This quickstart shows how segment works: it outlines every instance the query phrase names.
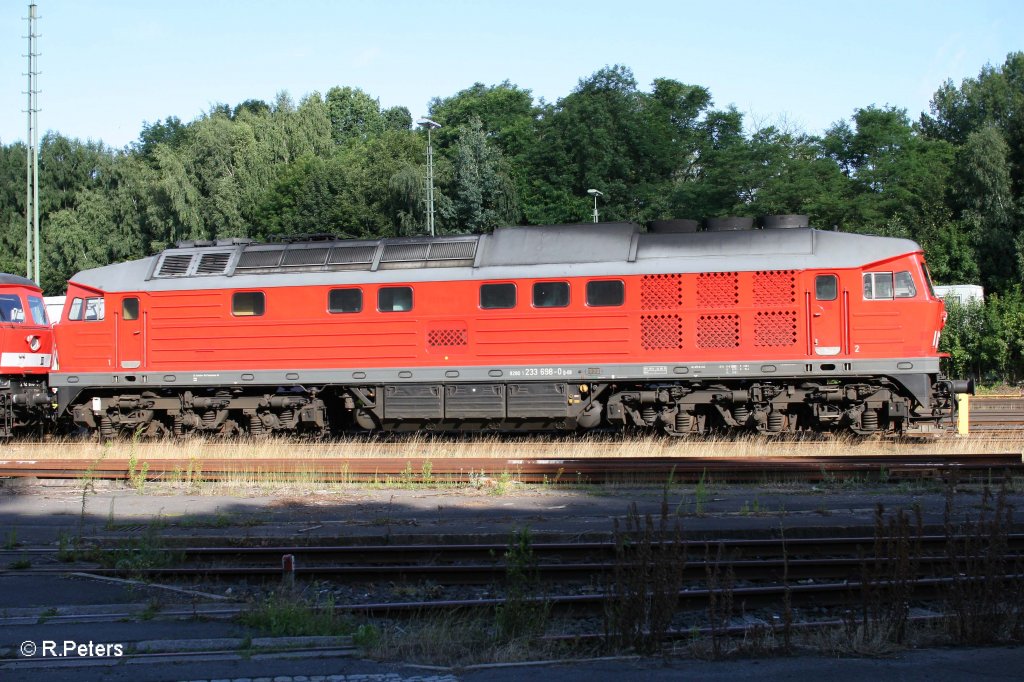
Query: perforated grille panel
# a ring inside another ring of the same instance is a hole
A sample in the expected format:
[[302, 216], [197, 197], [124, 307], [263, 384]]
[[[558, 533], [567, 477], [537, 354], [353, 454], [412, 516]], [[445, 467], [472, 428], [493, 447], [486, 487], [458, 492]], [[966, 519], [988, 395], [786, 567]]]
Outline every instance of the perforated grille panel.
[[641, 338], [642, 346], [645, 350], [664, 349], [681, 349], [683, 345], [683, 329], [682, 318], [677, 315], [641, 315]]
[[701, 348], [734, 348], [740, 346], [740, 320], [739, 315], [703, 315], [698, 318], [697, 335], [697, 345]]
[[763, 311], [755, 314], [754, 335], [755, 346], [762, 347], [783, 347], [792, 346], [797, 343], [797, 312], [792, 310], [784, 311]]
[[755, 305], [772, 306], [783, 306], [790, 305], [796, 302], [796, 283], [795, 270], [783, 270], [781, 271], [763, 271], [755, 272], [753, 278], [753, 297]]
[[698, 307], [718, 309], [736, 307], [739, 302], [739, 292], [738, 273], [732, 272], [722, 273], [701, 273], [698, 277], [697, 287], [698, 301]]
[[677, 274], [660, 274], [658, 275], [646, 275], [642, 277], [641, 292], [641, 309], [648, 310], [675, 309], [682, 306], [682, 276]]
[[428, 331], [427, 340], [428, 345], [432, 347], [459, 347], [468, 345], [468, 331], [463, 328], [443, 328]]

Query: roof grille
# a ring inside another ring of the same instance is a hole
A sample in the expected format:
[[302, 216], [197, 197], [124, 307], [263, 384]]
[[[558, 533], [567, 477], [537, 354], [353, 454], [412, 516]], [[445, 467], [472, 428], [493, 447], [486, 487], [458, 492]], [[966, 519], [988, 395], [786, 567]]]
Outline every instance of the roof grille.
[[331, 249], [327, 247], [319, 247], [317, 248], [298, 249], [292, 248], [285, 252], [281, 266], [323, 266]]
[[202, 253], [195, 275], [205, 275], [224, 274], [232, 256], [231, 252]]
[[332, 249], [328, 261], [329, 265], [372, 263], [377, 247], [376, 243], [372, 245], [356, 246], [337, 246]]
[[245, 250], [241, 256], [236, 269], [275, 268], [280, 264], [281, 259], [284, 249], [279, 248], [267, 250]]
[[401, 243], [397, 244], [386, 244], [381, 258], [381, 262], [421, 261], [426, 259], [430, 245], [429, 243]]
[[157, 273], [158, 277], [174, 277], [183, 276], [187, 274], [189, 270], [193, 256], [192, 254], [164, 254], [162, 261]]
[[449, 241], [447, 242], [435, 242], [430, 244], [429, 255], [429, 259], [434, 260], [441, 260], [470, 259], [475, 256], [477, 241]]

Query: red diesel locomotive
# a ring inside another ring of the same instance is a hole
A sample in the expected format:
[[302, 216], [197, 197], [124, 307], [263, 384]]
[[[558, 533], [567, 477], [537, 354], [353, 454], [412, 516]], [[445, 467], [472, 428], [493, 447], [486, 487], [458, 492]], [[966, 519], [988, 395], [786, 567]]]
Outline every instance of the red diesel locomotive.
[[20, 432], [47, 427], [53, 399], [47, 386], [47, 376], [50, 370], [53, 350], [52, 330], [48, 319], [41, 289], [31, 280], [14, 275], [0, 273], [0, 438], [7, 438]]
[[939, 376], [938, 342], [945, 317], [943, 302], [934, 296], [920, 246], [909, 240], [795, 228], [691, 233], [647, 233], [631, 222], [497, 229], [493, 234], [352, 241], [329, 238], [270, 244], [240, 240], [183, 243], [152, 257], [81, 272], [70, 281], [62, 323], [55, 326], [61, 367], [51, 375], [60, 413], [101, 434], [336, 432], [349, 429], [569, 429], [627, 425], [657, 427], [676, 436], [730, 427], [768, 433], [844, 429], [860, 434], [891, 432], [920, 435], [948, 427], [960, 386]]

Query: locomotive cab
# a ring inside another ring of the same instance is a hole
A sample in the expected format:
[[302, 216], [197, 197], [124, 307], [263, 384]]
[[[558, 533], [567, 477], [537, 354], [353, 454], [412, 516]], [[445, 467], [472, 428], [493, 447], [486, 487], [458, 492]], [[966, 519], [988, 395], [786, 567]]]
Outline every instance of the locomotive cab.
[[52, 329], [48, 319], [41, 289], [33, 281], [14, 275], [0, 274], [0, 437], [6, 438], [33, 425], [42, 425], [50, 410], [51, 398], [46, 382], [53, 359], [53, 346]]

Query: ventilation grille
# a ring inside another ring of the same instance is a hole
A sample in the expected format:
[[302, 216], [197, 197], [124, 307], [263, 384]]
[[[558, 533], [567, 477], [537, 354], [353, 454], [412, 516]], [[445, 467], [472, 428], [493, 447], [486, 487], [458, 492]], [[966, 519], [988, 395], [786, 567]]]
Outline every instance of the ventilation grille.
[[193, 256], [190, 254], [165, 254], [157, 273], [157, 277], [172, 277], [183, 276], [187, 274], [189, 270]]
[[195, 275], [213, 275], [224, 274], [230, 261], [232, 254], [231, 252], [217, 252], [213, 253], [202, 253]]
[[[208, 251], [197, 253], [164, 253], [159, 260], [154, 277], [180, 277], [206, 275], [250, 274], [269, 274], [308, 271], [370, 270], [374, 265], [378, 250], [382, 248], [380, 260], [381, 267], [390, 269], [424, 267], [459, 267], [471, 264], [477, 252], [477, 237], [436, 241], [411, 241], [403, 240], [392, 242], [385, 240], [368, 242], [308, 241], [288, 243], [284, 245], [252, 245], [190, 242], [178, 248], [190, 248], [236, 246], [228, 251]], [[232, 266], [233, 256], [239, 251], [237, 261]]]
[[698, 318], [697, 333], [697, 345], [701, 348], [734, 348], [740, 346], [740, 320], [739, 315], [703, 315]]
[[796, 311], [789, 310], [787, 311], [764, 311], [756, 313], [754, 324], [754, 338], [755, 346], [762, 347], [785, 347], [797, 345], [797, 315]]
[[326, 247], [316, 247], [318, 248], [300, 249], [290, 249], [285, 252], [281, 265], [284, 266], [322, 266], [326, 261], [331, 249]]
[[426, 259], [429, 249], [429, 243], [417, 243], [413, 244], [389, 244], [385, 246], [381, 259], [381, 263], [392, 262], [422, 261]]
[[462, 347], [468, 345], [468, 331], [463, 328], [445, 328], [443, 329], [436, 329], [428, 331], [427, 342], [430, 347]]
[[645, 350], [666, 349], [681, 349], [683, 345], [683, 329], [682, 318], [677, 315], [641, 315], [641, 338], [642, 346]]
[[334, 247], [331, 251], [328, 261], [328, 265], [359, 264], [368, 264], [372, 263], [377, 247], [376, 245], [364, 245], [362, 246], [344, 246]]
[[682, 304], [682, 276], [678, 274], [661, 274], [657, 275], [646, 275], [642, 277], [641, 292], [641, 310], [647, 310], [678, 309]]
[[247, 250], [242, 254], [235, 269], [276, 268], [280, 263], [284, 249], [273, 249], [271, 250]]
[[783, 270], [781, 271], [760, 271], [753, 274], [753, 297], [755, 305], [764, 306], [783, 306], [790, 305], [796, 302], [796, 283], [795, 270]]
[[405, 243], [388, 244], [386, 245], [381, 258], [381, 263], [405, 263], [431, 261], [469, 260], [475, 257], [477, 241], [442, 241], [440, 242]]
[[450, 241], [448, 242], [435, 242], [430, 245], [429, 255], [429, 259], [434, 260], [461, 260], [474, 258], [476, 250], [477, 241]]
[[726, 272], [724, 273], [703, 273], [698, 276], [697, 288], [698, 298], [698, 307], [715, 309], [736, 307], [739, 303], [739, 293], [738, 272]]

